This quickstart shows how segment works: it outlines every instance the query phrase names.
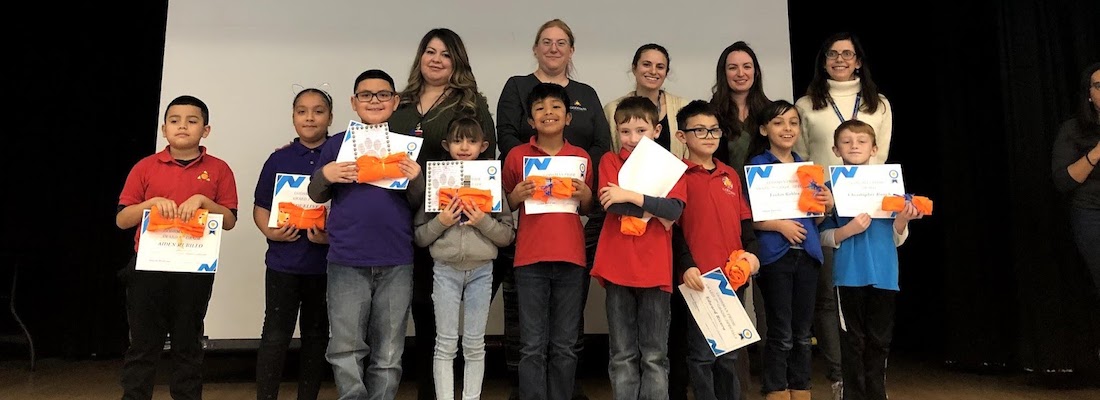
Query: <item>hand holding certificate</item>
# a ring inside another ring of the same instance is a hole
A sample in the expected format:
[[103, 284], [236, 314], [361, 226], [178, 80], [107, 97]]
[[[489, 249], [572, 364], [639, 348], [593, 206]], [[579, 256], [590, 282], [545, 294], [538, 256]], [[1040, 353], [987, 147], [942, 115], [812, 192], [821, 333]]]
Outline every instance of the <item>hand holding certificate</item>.
[[441, 206], [439, 196], [440, 189], [450, 188], [454, 189], [463, 188], [470, 188], [488, 190], [492, 197], [491, 204], [491, 212], [501, 212], [503, 198], [501, 184], [501, 160], [469, 160], [465, 161], [427, 161], [425, 212], [431, 213], [440, 212]]
[[797, 173], [799, 167], [813, 164], [807, 161], [798, 163], [783, 163], [745, 166], [745, 173], [748, 192], [754, 221], [762, 221], [823, 216], [823, 213], [807, 212], [800, 210], [799, 201], [803, 192]]
[[893, 212], [881, 209], [883, 197], [906, 194], [900, 164], [885, 164], [883, 165], [833, 166], [829, 167], [833, 193], [837, 215], [843, 217], [854, 217], [862, 213], [867, 213], [873, 218], [893, 218]]
[[217, 268], [222, 232], [222, 215], [207, 213], [204, 221], [200, 221], [201, 234], [197, 236], [192, 232], [176, 228], [162, 229], [150, 228], [150, 210], [145, 210], [140, 227], [140, 231], [136, 270], [151, 271], [204, 273], [215, 273]]
[[387, 189], [404, 190], [408, 184], [408, 179], [402, 175], [395, 165], [401, 158], [417, 159], [424, 139], [390, 131], [387, 123], [367, 125], [354, 121], [350, 121], [342, 142], [336, 161], [341, 162], [355, 162], [359, 165], [361, 177], [367, 176], [366, 183]]
[[[305, 229], [312, 227], [324, 229], [324, 221], [325, 215], [315, 216], [309, 210], [321, 210], [320, 214], [327, 214], [323, 211], [328, 208], [328, 202], [320, 204], [314, 202], [309, 198], [307, 190], [311, 176], [303, 175], [277, 173], [275, 179], [272, 203], [272, 208], [268, 222], [268, 227], [277, 228], [288, 223], [293, 219], [298, 223], [293, 224], [296, 228]], [[309, 227], [304, 223], [314, 221]]]
[[587, 161], [584, 157], [570, 156], [550, 156], [546, 157], [524, 157], [523, 162], [524, 180], [536, 180], [536, 195], [524, 201], [524, 209], [527, 214], [556, 213], [568, 213], [577, 214], [580, 201], [565, 194], [573, 192], [571, 179], [585, 180]]
[[738, 349], [760, 340], [757, 332], [727, 278], [719, 267], [702, 275], [704, 288], [701, 292], [690, 288], [683, 283], [679, 287], [696, 322], [716, 357]]
[[[618, 175], [618, 186], [643, 195], [654, 197], [666, 197], [687, 169], [687, 165], [648, 137], [644, 137], [639, 142], [621, 168]], [[648, 222], [651, 216], [641, 218], [644, 222]]]

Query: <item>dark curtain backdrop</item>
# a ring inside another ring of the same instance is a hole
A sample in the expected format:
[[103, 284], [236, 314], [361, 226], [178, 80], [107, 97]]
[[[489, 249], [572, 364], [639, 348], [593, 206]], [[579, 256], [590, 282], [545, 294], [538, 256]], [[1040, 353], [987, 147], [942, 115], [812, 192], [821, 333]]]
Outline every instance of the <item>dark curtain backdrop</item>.
[[[1100, 335], [1092, 318], [1099, 314], [1084, 268], [1071, 243], [1063, 201], [1050, 184], [1050, 149], [1058, 124], [1071, 114], [1078, 76], [1086, 64], [1100, 60], [1097, 1], [1006, 1], [893, 3], [858, 0], [843, 2], [789, 1], [793, 77], [768, 75], [768, 65], [762, 65], [767, 80], [794, 79], [789, 101], [803, 94], [813, 72], [813, 60], [822, 39], [837, 31], [852, 31], [863, 39], [874, 78], [894, 107], [894, 138], [889, 161], [904, 164], [907, 189], [934, 198], [936, 215], [912, 224], [912, 237], [900, 250], [902, 271], [896, 330], [896, 350], [951, 364], [1037, 371], [1081, 370], [1089, 365], [1090, 346]], [[6, 203], [20, 210], [5, 228], [6, 270], [20, 267], [19, 307], [44, 357], [119, 357], [127, 342], [122, 288], [113, 274], [132, 253], [132, 231], [118, 231], [113, 221], [118, 192], [132, 164], [153, 150], [158, 119], [167, 0], [131, 4], [31, 5], [26, 26], [11, 33], [16, 90], [9, 92], [18, 117], [8, 126], [10, 157], [3, 162], [15, 177]], [[0, 327], [6, 331], [13, 327], [6, 315], [0, 318]]]

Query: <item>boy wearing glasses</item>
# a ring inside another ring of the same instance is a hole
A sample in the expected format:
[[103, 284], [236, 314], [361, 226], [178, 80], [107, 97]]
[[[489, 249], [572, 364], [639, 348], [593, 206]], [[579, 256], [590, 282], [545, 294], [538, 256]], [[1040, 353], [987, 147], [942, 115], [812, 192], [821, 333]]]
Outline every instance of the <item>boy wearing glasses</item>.
[[[327, 277], [327, 296], [331, 335], [326, 357], [333, 367], [335, 381], [340, 398], [394, 399], [401, 379], [403, 354], [412, 287], [413, 251], [412, 210], [420, 204], [417, 195], [423, 192], [423, 181], [415, 179], [422, 171], [415, 159], [401, 159], [398, 165], [411, 184], [403, 193], [357, 182], [358, 168], [355, 162], [335, 162], [346, 131], [325, 142], [317, 163], [324, 166], [313, 173], [308, 189], [310, 198], [319, 204], [331, 200], [331, 208], [327, 223], [329, 242]], [[379, 124], [388, 122], [398, 102], [392, 77], [382, 70], [367, 70], [356, 78], [350, 104], [364, 124]]]
[[[732, 168], [713, 157], [722, 134], [714, 107], [704, 101], [696, 99], [681, 109], [676, 116], [679, 129], [676, 138], [687, 146], [688, 157], [683, 160], [689, 166], [682, 179], [686, 186], [687, 202], [679, 221], [690, 256], [675, 262], [673, 276], [692, 290], [703, 291], [704, 287], [701, 274], [726, 264], [727, 259], [734, 250], [746, 250], [740, 257], [750, 262], [754, 275], [759, 269], [759, 262], [755, 254], [757, 247], [752, 222], [752, 215], [738, 175]], [[685, 319], [689, 321], [687, 336], [687, 365], [695, 400], [741, 400], [741, 387], [735, 367], [739, 351], [730, 352], [716, 358], [694, 319], [690, 315]], [[736, 291], [742, 302], [746, 285]]]

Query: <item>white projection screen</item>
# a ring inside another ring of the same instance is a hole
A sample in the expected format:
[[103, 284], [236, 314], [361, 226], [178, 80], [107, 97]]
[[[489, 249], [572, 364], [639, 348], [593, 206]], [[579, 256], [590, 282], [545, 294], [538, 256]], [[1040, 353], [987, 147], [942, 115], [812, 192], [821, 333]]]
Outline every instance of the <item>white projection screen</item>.
[[[709, 99], [718, 55], [730, 43], [743, 39], [757, 52], [765, 78], [765, 92], [773, 99], [791, 99], [792, 87], [787, 2], [768, 0], [712, 0], [692, 1], [642, 0], [627, 2], [562, 0], [551, 2], [496, 0], [401, 2], [346, 0], [301, 1], [287, 0], [178, 0], [169, 2], [160, 111], [176, 95], [191, 94], [205, 101], [211, 109], [211, 135], [203, 142], [211, 154], [226, 160], [235, 173], [239, 198], [239, 225], [223, 237], [221, 258], [204, 330], [210, 339], [256, 339], [260, 336], [264, 312], [265, 239], [252, 222], [253, 195], [259, 171], [271, 152], [296, 137], [291, 121], [292, 85], [317, 86], [328, 82], [335, 103], [332, 133], [338, 133], [355, 115], [348, 104], [355, 77], [365, 69], [380, 68], [391, 74], [403, 90], [420, 39], [430, 28], [448, 27], [463, 37], [481, 92], [487, 97], [493, 113], [507, 77], [532, 73], [537, 65], [531, 50], [538, 26], [549, 19], [560, 18], [572, 27], [576, 38], [574, 79], [594, 87], [605, 104], [634, 88], [629, 65], [636, 47], [651, 42], [666, 46], [672, 59], [665, 90], [689, 99]], [[586, 312], [586, 333], [607, 333], [602, 288], [594, 281]], [[503, 334], [502, 311], [498, 294], [491, 311], [487, 335]], [[167, 145], [157, 130], [157, 150]]]

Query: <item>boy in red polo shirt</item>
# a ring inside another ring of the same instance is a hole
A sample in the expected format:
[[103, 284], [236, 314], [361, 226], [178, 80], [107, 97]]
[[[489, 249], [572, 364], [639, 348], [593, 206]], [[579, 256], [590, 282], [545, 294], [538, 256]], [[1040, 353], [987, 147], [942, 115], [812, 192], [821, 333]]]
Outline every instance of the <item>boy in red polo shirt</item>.
[[536, 190], [535, 179], [524, 179], [524, 157], [569, 156], [582, 157], [586, 160], [584, 171], [591, 171], [591, 161], [586, 151], [570, 144], [563, 137], [565, 127], [570, 121], [570, 99], [563, 86], [551, 83], [541, 83], [533, 88], [525, 101], [531, 116], [527, 121], [538, 132], [528, 143], [515, 146], [508, 154], [503, 165], [502, 184], [511, 208], [519, 212], [515, 257], [515, 280], [518, 296], [521, 349], [521, 357], [518, 368], [520, 397], [524, 399], [569, 399], [573, 391], [577, 358], [573, 350], [578, 334], [579, 321], [584, 308], [582, 290], [587, 285], [584, 234], [580, 216], [588, 213], [592, 205], [593, 176], [585, 172], [583, 180], [571, 179], [572, 198], [579, 201], [578, 213], [554, 213], [528, 214], [523, 204]]
[[[214, 274], [136, 271], [136, 254], [120, 273], [126, 287], [127, 313], [131, 343], [125, 354], [121, 377], [124, 399], [152, 399], [156, 366], [163, 348], [166, 334], [170, 336], [174, 365], [169, 388], [174, 399], [200, 399], [202, 388], [201, 370], [203, 359], [202, 343], [203, 323], [211, 294]], [[123, 229], [133, 228], [141, 222], [144, 210], [156, 207], [165, 218], [178, 218], [187, 222], [200, 208], [222, 216], [222, 230], [230, 230], [235, 226], [238, 200], [234, 175], [225, 162], [208, 154], [199, 141], [210, 134], [209, 111], [205, 103], [193, 96], [181, 96], [169, 102], [161, 129], [169, 144], [163, 151], [143, 158], [131, 169], [119, 198], [116, 225]], [[140, 231], [135, 234], [135, 253], [139, 245]]]
[[[688, 263], [677, 263], [675, 275], [692, 290], [704, 290], [701, 273], [723, 266], [733, 250], [747, 250], [740, 257], [750, 261], [754, 275], [759, 269], [759, 262], [754, 254], [757, 246], [752, 224], [752, 215], [738, 175], [732, 168], [712, 157], [723, 134], [716, 117], [717, 113], [709, 103], [696, 99], [681, 109], [676, 116], [679, 129], [675, 137], [686, 145], [689, 156], [683, 161], [689, 166], [682, 179], [686, 185], [687, 203], [678, 222], [681, 228], [695, 266]], [[739, 351], [734, 351], [716, 358], [694, 319], [688, 315], [689, 325], [687, 335], [687, 360], [689, 376], [696, 400], [741, 400], [741, 387], [735, 366]], [[743, 299], [744, 286], [737, 291], [739, 298]]]
[[[659, 110], [649, 98], [635, 96], [621, 100], [613, 115], [621, 145], [619, 153], [606, 153], [601, 159], [598, 169], [600, 203], [607, 212], [596, 252], [592, 274], [605, 287], [610, 352], [609, 371], [614, 399], [626, 400], [668, 398], [668, 367], [667, 348], [669, 331], [672, 260], [671, 233], [665, 224], [679, 219], [686, 199], [684, 181], [677, 182], [666, 197], [651, 197], [617, 186], [619, 172], [642, 138], [656, 139], [660, 133]], [[645, 223], [637, 218], [652, 217]]]

